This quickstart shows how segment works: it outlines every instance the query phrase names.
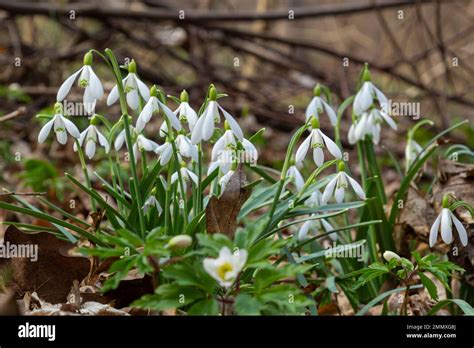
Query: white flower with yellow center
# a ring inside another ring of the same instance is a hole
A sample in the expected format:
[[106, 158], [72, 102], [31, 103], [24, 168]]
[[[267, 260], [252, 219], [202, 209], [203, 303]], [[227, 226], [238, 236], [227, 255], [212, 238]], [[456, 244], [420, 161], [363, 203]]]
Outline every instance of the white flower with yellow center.
[[79, 75], [78, 83], [80, 87], [84, 88], [83, 102], [86, 113], [91, 113], [93, 110], [95, 105], [95, 101], [100, 99], [103, 95], [104, 92], [103, 87], [99, 79], [91, 67], [93, 54], [89, 52], [84, 55], [84, 64], [81, 68], [66, 79], [60, 87], [57, 94], [57, 101], [60, 102], [67, 96], [75, 80]]
[[[96, 125], [94, 116], [90, 124], [80, 135], [78, 141], [80, 146], [84, 146], [83, 145], [85, 141], [85, 153], [90, 160], [95, 154], [98, 142], [104, 148], [106, 153], [108, 153], [110, 149], [110, 146], [106, 138], [99, 130]], [[78, 150], [77, 143], [74, 143], [73, 149], [76, 151]]]
[[[138, 77], [136, 73], [137, 69], [136, 64], [133, 59], [128, 65], [128, 69], [129, 73], [122, 81], [122, 82], [126, 96], [126, 100], [131, 109], [135, 110], [138, 109], [139, 103], [139, 95], [146, 101], [148, 101], [150, 97], [150, 92], [148, 88]], [[107, 99], [107, 105], [109, 106], [116, 102], [119, 98], [119, 94], [117, 85], [115, 85], [111, 91]]]
[[310, 119], [313, 115], [319, 119], [319, 114], [326, 112], [332, 125], [335, 126], [337, 122], [337, 117], [335, 111], [331, 107], [321, 96], [321, 86], [318, 84], [314, 89], [314, 96], [308, 105], [305, 112], [306, 116], [306, 120]]
[[246, 249], [239, 249], [236, 253], [231, 253], [230, 249], [224, 246], [220, 251], [217, 259], [209, 258], [204, 259], [203, 264], [205, 271], [220, 283], [220, 285], [227, 288], [232, 286], [245, 265], [248, 255]]
[[306, 156], [310, 147], [313, 149], [313, 159], [315, 163], [318, 167], [322, 166], [324, 162], [324, 157], [323, 148], [327, 148], [329, 152], [334, 158], [338, 159], [342, 159], [342, 154], [338, 146], [328, 137], [319, 129], [319, 121], [314, 115], [311, 120], [312, 129], [308, 137], [303, 142], [299, 147], [296, 153], [295, 158], [296, 163], [301, 163]]
[[75, 138], [80, 138], [80, 133], [78, 129], [73, 122], [67, 119], [61, 112], [61, 104], [56, 103], [55, 108], [55, 114], [52, 119], [47, 122], [42, 128], [39, 133], [38, 138], [38, 143], [43, 143], [46, 139], [51, 131], [52, 130], [55, 132], [58, 142], [63, 145], [67, 143], [68, 137], [68, 133]]
[[444, 195], [442, 204], [443, 208], [431, 227], [429, 237], [429, 243], [430, 247], [433, 247], [437, 240], [439, 231], [441, 231], [441, 235], [443, 242], [450, 245], [453, 241], [452, 225], [453, 223], [457, 231], [460, 241], [463, 246], [467, 246], [468, 242], [468, 238], [466, 230], [463, 224], [459, 220], [452, 212], [449, 207], [449, 198]]
[[322, 200], [323, 203], [326, 204], [334, 193], [335, 198], [337, 203], [342, 203], [345, 196], [345, 192], [350, 185], [353, 189], [356, 194], [360, 199], [365, 200], [366, 196], [362, 188], [359, 183], [344, 172], [345, 168], [344, 163], [341, 161], [338, 166], [338, 172], [334, 178], [329, 181], [323, 193]]
[[203, 140], [208, 141], [211, 137], [215, 128], [215, 123], [221, 121], [220, 113], [222, 113], [230, 128], [235, 135], [239, 140], [243, 140], [243, 133], [240, 127], [232, 115], [219, 105], [217, 101], [217, 91], [214, 86], [211, 86], [209, 93], [209, 101], [204, 111], [197, 121], [192, 132], [191, 141], [193, 144], [197, 144]]

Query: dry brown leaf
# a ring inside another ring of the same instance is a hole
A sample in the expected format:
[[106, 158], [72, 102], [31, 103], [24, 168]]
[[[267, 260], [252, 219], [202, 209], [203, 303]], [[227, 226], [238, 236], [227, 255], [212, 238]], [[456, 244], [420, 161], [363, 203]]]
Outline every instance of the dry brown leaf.
[[4, 266], [10, 268], [12, 273], [12, 281], [15, 285], [18, 292], [24, 293], [28, 291], [36, 291], [41, 299], [53, 303], [60, 303], [65, 302], [74, 280], [81, 280], [88, 275], [90, 267], [90, 260], [84, 257], [69, 257], [64, 255], [69, 250], [75, 246], [71, 243], [61, 240], [49, 233], [43, 232], [32, 234], [25, 234], [12, 225], [7, 230], [4, 238], [5, 242], [18, 245], [25, 244], [38, 245], [38, 259], [35, 263], [28, 258], [20, 257], [8, 259]]
[[208, 203], [206, 210], [206, 224], [208, 233], [221, 233], [226, 235], [232, 239], [235, 233], [237, 226], [237, 216], [242, 206], [250, 195], [250, 190], [245, 187], [247, 180], [241, 164], [229, 180], [224, 191], [219, 198], [213, 196]]

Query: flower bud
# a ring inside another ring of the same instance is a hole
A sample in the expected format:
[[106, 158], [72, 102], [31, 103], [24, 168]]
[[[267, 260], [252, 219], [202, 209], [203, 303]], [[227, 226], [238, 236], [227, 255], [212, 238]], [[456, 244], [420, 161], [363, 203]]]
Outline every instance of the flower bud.
[[442, 203], [442, 208], [449, 208], [450, 201], [449, 196], [448, 194], [447, 194], [443, 196]]
[[178, 235], [173, 237], [169, 240], [169, 241], [167, 245], [168, 248], [173, 249], [184, 249], [192, 245], [192, 239], [190, 236], [186, 235]]
[[368, 65], [369, 64], [365, 63], [363, 72], [362, 77], [362, 81], [364, 82], [371, 81], [371, 76], [369, 70]]
[[183, 102], [187, 102], [189, 101], [189, 97], [187, 91], [185, 90], [183, 90], [180, 95], [180, 101]]
[[318, 118], [314, 115], [312, 115], [311, 118], [311, 125], [313, 129], [319, 129], [320, 127], [320, 123]]
[[342, 172], [345, 171], [345, 165], [343, 161], [342, 160], [338, 162], [338, 172]]
[[320, 96], [321, 94], [321, 85], [319, 83], [314, 87], [313, 91], [313, 95], [316, 96]]
[[137, 71], [137, 67], [135, 61], [132, 59], [130, 63], [128, 65], [128, 69], [129, 73], [136, 73]]
[[88, 51], [84, 56], [83, 60], [83, 64], [85, 65], [89, 65], [89, 67], [92, 63], [93, 59], [93, 55], [91, 51]]
[[383, 258], [388, 262], [390, 262], [392, 259], [401, 260], [400, 256], [397, 254], [391, 251], [385, 251], [383, 255]]
[[217, 91], [216, 89], [212, 84], [211, 87], [209, 91], [209, 99], [212, 101], [216, 101], [217, 99]]
[[157, 89], [156, 85], [153, 85], [150, 89], [150, 96], [156, 97], [158, 92], [157, 93]]

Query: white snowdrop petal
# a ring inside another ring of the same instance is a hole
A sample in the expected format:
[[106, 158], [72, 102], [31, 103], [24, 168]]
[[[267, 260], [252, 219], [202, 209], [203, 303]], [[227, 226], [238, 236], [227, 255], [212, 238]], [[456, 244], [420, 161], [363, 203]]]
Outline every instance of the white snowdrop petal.
[[441, 214], [441, 235], [442, 239], [446, 244], [450, 244], [452, 241], [452, 230], [451, 213], [449, 209], [447, 208], [443, 208]]
[[100, 99], [103, 95], [104, 92], [103, 87], [101, 82], [91, 67], [89, 67], [89, 74], [90, 76], [89, 81], [89, 85], [91, 89], [92, 95], [93, 95], [95, 99]]
[[313, 97], [309, 104], [308, 105], [305, 112], [306, 118], [307, 121], [312, 115], [317, 115], [317, 109], [316, 105], [317, 101], [317, 97]]
[[302, 162], [306, 156], [310, 146], [312, 135], [311, 137], [311, 132], [310, 134], [303, 142], [299, 147], [296, 153], [295, 158], [295, 162], [298, 163]]
[[199, 143], [202, 139], [202, 129], [204, 121], [204, 115], [201, 115], [197, 121], [191, 135], [191, 143], [194, 144], [194, 145]]
[[463, 246], [467, 246], [468, 242], [468, 239], [467, 232], [464, 226], [455, 215], [451, 212], [450, 211], [451, 217], [451, 218], [455, 226], [458, 233], [459, 238]]
[[233, 116], [218, 104], [217, 103], [218, 108], [222, 111], [225, 118], [229, 124], [230, 127], [232, 131], [239, 140], [242, 140], [244, 136], [242, 131], [239, 125], [236, 121]]
[[138, 90], [142, 98], [146, 101], [148, 101], [150, 98], [150, 92], [147, 86], [136, 76], [135, 75], [135, 79], [137, 86]]
[[344, 199], [345, 193], [345, 189], [342, 187], [340, 187], [335, 189], [335, 198], [337, 203], [342, 203]]
[[41, 129], [38, 136], [38, 143], [40, 143], [40, 144], [44, 142], [48, 136], [53, 126], [54, 122], [54, 118], [53, 118], [44, 125]]
[[66, 79], [60, 87], [57, 93], [57, 100], [58, 102], [62, 101], [66, 97], [70, 90], [77, 76], [84, 68], [85, 67], [81, 67], [81, 68]]
[[110, 146], [106, 138], [101, 132], [97, 131], [98, 141], [99, 139], [99, 144], [104, 147], [106, 153], [108, 153], [110, 150]]
[[158, 103], [161, 109], [165, 115], [171, 123], [173, 128], [174, 128], [179, 131], [182, 128], [180, 122], [176, 116], [172, 111], [172, 110], [168, 108], [165, 104], [161, 103], [158, 99]]
[[210, 139], [214, 131], [214, 110], [215, 106], [213, 103], [211, 106], [212, 100], [209, 104], [207, 109], [204, 115], [203, 114], [204, 118], [202, 126], [202, 139], [206, 141]]
[[311, 221], [306, 221], [302, 226], [298, 232], [297, 238], [299, 242], [305, 240], [308, 234], [313, 222]]
[[324, 154], [322, 148], [318, 147], [313, 149], [313, 159], [316, 165], [317, 166], [319, 167], [323, 165], [324, 161]]
[[330, 153], [337, 159], [342, 159], [342, 153], [341, 151], [334, 141], [333, 142], [330, 138], [320, 131], [320, 133], [322, 137], [324, 140], [325, 145]]
[[95, 155], [96, 149], [96, 145], [94, 141], [90, 140], [86, 142], [86, 147], [85, 152], [88, 158], [91, 159]]
[[107, 98], [107, 106], [109, 106], [116, 102], [119, 96], [118, 89], [117, 85], [115, 85], [110, 92]]
[[371, 88], [369, 82], [365, 82], [362, 87], [356, 95], [355, 100], [354, 98], [353, 110], [356, 115], [360, 115], [365, 111], [371, 106], [373, 102], [373, 98]]
[[335, 112], [331, 106], [327, 103], [324, 101], [322, 101], [322, 103], [327, 114], [329, 118], [332, 125], [335, 126], [337, 122], [337, 117]]
[[139, 97], [138, 93], [136, 89], [134, 89], [129, 92], [126, 95], [127, 104], [129, 105], [131, 109], [135, 110], [138, 109], [139, 103]]
[[441, 213], [440, 213], [434, 222], [430, 230], [429, 239], [429, 246], [432, 247], [433, 247], [437, 240], [438, 236], [439, 229], [441, 220]]
[[334, 191], [335, 185], [336, 187], [338, 175], [337, 175], [332, 179], [330, 180], [325, 189], [323, 192], [322, 199], [322, 203], [325, 204], [328, 202]]
[[354, 191], [360, 199], [365, 200], [366, 198], [365, 192], [359, 183], [348, 175], [344, 173], [344, 175], [348, 180]]
[[114, 147], [116, 151], [120, 150], [124, 143], [125, 139], [125, 129], [121, 131], [117, 136], [114, 143]]
[[65, 145], [67, 142], [67, 132], [65, 131], [58, 131], [60, 132], [56, 132], [56, 136], [59, 143], [63, 145]]
[[80, 133], [78, 129], [73, 122], [66, 118], [61, 116], [67, 131], [75, 138], [79, 138], [80, 137]]

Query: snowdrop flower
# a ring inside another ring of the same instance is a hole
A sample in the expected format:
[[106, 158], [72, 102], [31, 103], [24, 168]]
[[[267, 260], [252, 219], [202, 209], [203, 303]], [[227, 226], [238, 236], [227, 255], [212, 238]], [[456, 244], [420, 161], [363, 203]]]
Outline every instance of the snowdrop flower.
[[258, 159], [258, 152], [255, 146], [247, 139], [243, 138], [241, 142], [244, 149], [244, 154], [245, 162], [250, 162], [248, 163], [256, 164]]
[[321, 113], [325, 112], [328, 116], [332, 125], [335, 126], [337, 121], [337, 117], [335, 112], [328, 103], [321, 98], [321, 87], [318, 83], [314, 89], [314, 96], [308, 105], [306, 109], [306, 120], [310, 119], [315, 114], [317, 118]]
[[383, 253], [383, 258], [388, 262], [390, 262], [392, 259], [401, 260], [401, 257], [397, 254], [391, 251], [388, 251], [388, 250]]
[[62, 107], [60, 103], [55, 103], [55, 114], [52, 119], [47, 122], [42, 128], [39, 133], [38, 138], [38, 143], [43, 143], [46, 139], [51, 131], [52, 128], [55, 133], [58, 142], [63, 145], [67, 143], [68, 133], [75, 138], [80, 138], [80, 133], [78, 129], [73, 122], [67, 119], [62, 113]]
[[[85, 143], [85, 153], [90, 160], [96, 153], [97, 142], [99, 142], [100, 146], [104, 147], [106, 153], [108, 153], [110, 149], [110, 146], [105, 136], [101, 133], [97, 127], [98, 123], [98, 118], [94, 115], [91, 120], [90, 124], [80, 135], [78, 140], [79, 146], [83, 146], [84, 141]], [[77, 143], [74, 143], [73, 147], [74, 151], [78, 151]]]
[[419, 154], [421, 153], [423, 149], [416, 141], [412, 139], [408, 139], [407, 142], [405, 150], [405, 158], [406, 162], [405, 166], [405, 170], [408, 171], [410, 167]]
[[363, 78], [362, 76], [364, 82], [355, 97], [353, 105], [353, 111], [355, 115], [360, 115], [364, 112], [368, 110], [374, 104], [374, 100], [377, 99], [379, 104], [382, 109], [385, 109], [388, 105], [388, 100], [386, 96], [370, 81], [371, 79], [369, 71], [367, 65], [365, 65], [363, 73]]
[[[190, 170], [186, 168], [185, 163], [182, 163], [180, 170], [180, 172], [183, 182], [183, 188], [185, 193], [187, 190], [187, 182], [189, 182], [190, 181], [196, 185], [198, 184], [198, 177]], [[177, 181], [179, 182], [179, 176], [178, 172], [176, 172], [172, 174], [171, 179], [171, 184], [172, 184]]]
[[197, 121], [192, 132], [191, 141], [193, 144], [197, 144], [202, 140], [209, 140], [214, 132], [215, 126], [215, 122], [220, 122], [220, 113], [222, 113], [226, 121], [228, 121], [230, 128], [235, 135], [239, 140], [243, 140], [243, 133], [240, 127], [231, 114], [221, 107], [217, 101], [217, 91], [214, 86], [211, 86], [209, 93], [209, 100], [207, 106]]
[[227, 184], [234, 173], [234, 170], [230, 170], [224, 175], [223, 175], [219, 181], [219, 183], [221, 190], [221, 194], [224, 192]]
[[237, 147], [237, 143], [233, 133], [231, 130], [226, 130], [223, 135], [223, 136], [218, 139], [214, 145], [212, 150], [211, 157], [212, 162], [216, 163], [219, 167], [222, 173], [227, 173], [230, 169], [234, 160], [234, 153]]
[[308, 206], [313, 207], [317, 207], [321, 205], [323, 205], [322, 199], [322, 195], [320, 191], [319, 190], [315, 190], [315, 191], [311, 193], [310, 197], [305, 200], [305, 204]]
[[162, 213], [162, 208], [155, 196], [156, 194], [156, 190], [154, 187], [153, 189], [150, 194], [150, 195], [145, 202], [142, 207], [142, 209], [145, 215], [152, 207], [155, 207], [157, 210], [159, 215], [160, 214]]
[[363, 112], [361, 116], [358, 121], [354, 122], [351, 126], [349, 130], [348, 137], [349, 143], [354, 144], [359, 141], [365, 139], [366, 135], [370, 135], [374, 144], [378, 144], [380, 140], [381, 124], [384, 120], [392, 129], [397, 130], [397, 126], [393, 119], [386, 113], [377, 109], [373, 109], [367, 112]]
[[[146, 101], [148, 101], [150, 97], [150, 92], [148, 88], [138, 77], [136, 73], [137, 69], [136, 64], [133, 59], [128, 65], [128, 69], [129, 73], [122, 81], [122, 82], [126, 96], [127, 104], [134, 110], [138, 109], [139, 103], [139, 95]], [[111, 91], [107, 99], [107, 105], [109, 106], [116, 102], [119, 97], [118, 88], [116, 84]]]
[[221, 286], [228, 287], [232, 286], [232, 285], [243, 268], [247, 260], [248, 255], [246, 249], [241, 249], [233, 255], [228, 247], [223, 247], [220, 251], [217, 259], [209, 258], [204, 259], [203, 264], [205, 271], [215, 279], [218, 281]]
[[[157, 97], [158, 93], [156, 86], [152, 86], [150, 92], [150, 96], [146, 104], [140, 114], [137, 120], [136, 127], [139, 132], [143, 130], [145, 126], [150, 120], [153, 114], [157, 111], [162, 110], [165, 116], [171, 123], [173, 127], [177, 130], [181, 130], [181, 125], [178, 119], [174, 113]], [[163, 123], [166, 124], [166, 122]]]
[[325, 189], [323, 193], [322, 200], [326, 204], [329, 200], [334, 193], [334, 195], [337, 203], [342, 203], [344, 199], [346, 190], [350, 184], [354, 191], [360, 199], [365, 200], [366, 196], [362, 188], [359, 183], [345, 173], [345, 164], [341, 161], [338, 165], [338, 173], [334, 178], [330, 180]]
[[[301, 228], [298, 232], [297, 237], [298, 241], [302, 241], [306, 239], [310, 231], [310, 230], [314, 229], [316, 232], [318, 229], [318, 221], [316, 220], [309, 220], [304, 223]], [[319, 225], [323, 228], [325, 232], [330, 232], [334, 229], [332, 225], [324, 219], [320, 219], [319, 221]], [[337, 233], [333, 233], [329, 234], [329, 236], [333, 241], [337, 240]], [[316, 215], [311, 215], [312, 217]]]
[[133, 145], [133, 151], [135, 159], [135, 163], [137, 161], [140, 155], [143, 150], [148, 152], [152, 151], [155, 152], [159, 145], [155, 142], [147, 138], [141, 134], [139, 134], [136, 139], [135, 143]]
[[293, 182], [297, 190], [297, 191], [301, 191], [304, 186], [304, 181], [303, 177], [298, 169], [295, 165], [293, 165], [288, 168], [287, 174], [287, 178], [289, 178], [291, 182]]
[[313, 149], [313, 159], [316, 165], [316, 166], [320, 167], [324, 162], [324, 157], [323, 148], [326, 147], [332, 156], [333, 156], [337, 159], [342, 159], [342, 154], [338, 146], [328, 137], [319, 129], [319, 120], [314, 116], [312, 116], [311, 121], [312, 130], [309, 135], [306, 139], [299, 147], [296, 153], [295, 160], [297, 163], [301, 163], [305, 158], [310, 147]]
[[452, 224], [454, 223], [456, 229], [460, 240], [463, 246], [467, 246], [468, 242], [468, 238], [466, 230], [464, 226], [457, 218], [452, 212], [449, 207], [449, 197], [445, 195], [442, 202], [442, 209], [440, 213], [434, 222], [430, 230], [429, 241], [430, 247], [433, 247], [437, 240], [439, 230], [441, 230], [441, 236], [444, 243], [449, 244], [453, 242]]
[[67, 96], [75, 80], [79, 75], [78, 83], [80, 87], [84, 88], [83, 102], [86, 112], [91, 113], [95, 105], [95, 101], [100, 99], [103, 95], [104, 92], [103, 87], [99, 79], [91, 67], [93, 57], [92, 52], [87, 52], [84, 56], [84, 64], [81, 68], [66, 79], [60, 87], [57, 94], [57, 101], [60, 102]]
[[[178, 152], [178, 156], [187, 157], [191, 158], [197, 162], [198, 160], [198, 151], [196, 146], [191, 144], [189, 139], [185, 135], [179, 134], [176, 139], [175, 142]], [[167, 164], [172, 157], [173, 153], [173, 147], [170, 141], [168, 139], [164, 144], [157, 147], [155, 151], [160, 157], [160, 164], [163, 165]]]
[[183, 122], [187, 122], [189, 126], [190, 131], [192, 132], [197, 121], [197, 114], [192, 108], [189, 104], [189, 98], [188, 94], [186, 90], [181, 91], [180, 99], [181, 103], [178, 107], [174, 112], [175, 115], [179, 115], [179, 120]]

